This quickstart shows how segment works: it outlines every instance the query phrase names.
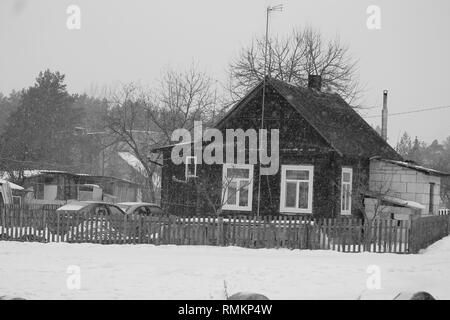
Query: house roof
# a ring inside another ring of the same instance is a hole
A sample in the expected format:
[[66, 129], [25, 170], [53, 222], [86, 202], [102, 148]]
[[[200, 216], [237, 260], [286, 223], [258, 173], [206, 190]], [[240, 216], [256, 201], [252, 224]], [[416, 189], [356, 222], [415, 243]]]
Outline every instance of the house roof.
[[[78, 177], [98, 179], [105, 180], [113, 180], [135, 185], [139, 185], [139, 184], [129, 180], [116, 177], [112, 176], [94, 175], [89, 174], [85, 173], [74, 173], [66, 171], [54, 170], [24, 170], [23, 174], [24, 178], [32, 178], [43, 175], [47, 174], [66, 175], [74, 177]], [[0, 179], [8, 180], [10, 179], [9, 174], [4, 174]]]
[[4, 179], [1, 179], [0, 177], [0, 185], [5, 184], [3, 183], [9, 182], [10, 188], [13, 190], [20, 190], [20, 191], [24, 190], [24, 188], [18, 185], [8, 181]]
[[371, 191], [366, 191], [364, 195], [367, 197], [372, 198], [378, 198], [388, 203], [403, 207], [411, 208], [417, 210], [422, 210], [426, 208], [423, 204], [414, 201], [406, 200], [405, 200], [401, 198], [383, 194]]
[[376, 157], [372, 159], [385, 162], [397, 165], [406, 168], [421, 172], [428, 175], [441, 176], [450, 176], [450, 173], [448, 173], [436, 170], [422, 166], [410, 161], [400, 161], [388, 159], [384, 159]]
[[118, 155], [129, 165], [138, 172], [146, 177], [147, 177], [147, 174], [143, 165], [139, 159], [136, 156], [129, 152], [118, 152]]
[[[285, 82], [271, 78], [267, 78], [266, 84], [275, 90], [296, 110], [302, 115], [305, 119], [330, 145], [334, 149], [342, 155], [364, 157], [380, 156], [386, 158], [397, 160], [402, 160], [401, 156], [358, 114], [345, 100], [335, 93], [322, 92], [309, 88], [295, 86]], [[219, 126], [242, 105], [250, 96], [254, 96], [262, 87], [262, 81], [254, 88], [223, 117], [216, 125]]]

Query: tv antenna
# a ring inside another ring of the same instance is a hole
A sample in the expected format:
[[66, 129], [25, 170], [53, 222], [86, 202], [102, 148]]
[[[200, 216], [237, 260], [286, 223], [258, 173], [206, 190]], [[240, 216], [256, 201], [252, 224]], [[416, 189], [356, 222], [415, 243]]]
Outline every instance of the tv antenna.
[[[261, 143], [262, 131], [261, 131], [264, 127], [264, 121], [265, 101], [266, 81], [267, 75], [268, 77], [267, 62], [268, 39], [269, 31], [269, 18], [271, 12], [281, 12], [283, 9], [283, 4], [272, 6], [268, 6], [266, 9], [266, 24], [265, 37], [264, 60], [263, 85], [262, 93], [261, 124], [260, 128], [259, 145], [259, 150], [261, 153]], [[257, 208], [257, 219], [260, 215], [260, 206], [261, 184], [261, 161], [259, 161], [258, 195]], [[269, 73], [270, 75], [270, 70]]]

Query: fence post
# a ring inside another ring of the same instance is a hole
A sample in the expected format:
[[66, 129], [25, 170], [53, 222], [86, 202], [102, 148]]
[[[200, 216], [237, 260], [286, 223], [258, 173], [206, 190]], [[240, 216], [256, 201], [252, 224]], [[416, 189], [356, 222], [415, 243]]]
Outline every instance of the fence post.
[[0, 207], [0, 211], [1, 221], [2, 231], [0, 234], [0, 240], [5, 240], [7, 239], [6, 234], [6, 210], [4, 206], [2, 206]]
[[363, 228], [364, 230], [364, 240], [363, 238], [364, 243], [363, 247], [363, 251], [371, 251], [371, 239], [372, 235], [371, 224], [370, 220], [367, 218], [365, 219], [364, 220]]
[[447, 236], [450, 235], [450, 214], [447, 213]]
[[46, 210], [43, 210], [43, 236], [45, 240], [44, 239], [44, 243], [47, 239], [47, 230], [48, 232], [47, 223], [47, 214]]
[[224, 244], [224, 234], [223, 223], [223, 219], [222, 217], [218, 217], [218, 241], [220, 246], [223, 246]]
[[57, 236], [57, 242], [60, 242], [61, 241], [60, 237], [61, 239], [60, 232], [60, 211], [56, 211], [57, 217], [57, 228], [56, 232]]
[[419, 236], [418, 231], [418, 225], [414, 216], [410, 216], [409, 223], [410, 224], [409, 229], [409, 252], [414, 254], [418, 252], [417, 247], [417, 237]]

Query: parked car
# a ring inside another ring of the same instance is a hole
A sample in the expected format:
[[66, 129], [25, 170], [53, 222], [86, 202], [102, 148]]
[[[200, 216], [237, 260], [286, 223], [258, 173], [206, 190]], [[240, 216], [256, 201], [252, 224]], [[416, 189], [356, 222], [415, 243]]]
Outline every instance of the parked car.
[[99, 201], [80, 201], [74, 200], [58, 208], [55, 212], [60, 213], [61, 223], [56, 219], [56, 215], [50, 215], [48, 223], [49, 229], [53, 232], [59, 228], [60, 234], [65, 235], [72, 240], [87, 239], [98, 241], [106, 241], [112, 237], [127, 236], [133, 233], [130, 229], [124, 227], [124, 220], [127, 215], [121, 208], [113, 204]]
[[124, 202], [122, 203], [118, 203], [117, 205], [124, 211], [128, 214], [130, 215], [147, 216], [155, 216], [164, 215], [164, 212], [161, 207], [154, 203], [136, 202]]
[[[116, 204], [124, 211], [125, 211], [128, 217], [137, 224], [135, 232], [136, 237], [143, 237], [149, 240], [154, 240], [160, 237], [164, 234], [165, 225], [167, 224], [167, 220], [162, 220], [166, 223], [161, 223], [160, 217], [164, 216], [168, 217], [160, 206], [154, 203], [138, 202], [124, 202]], [[150, 232], [149, 225], [144, 223], [158, 223], [156, 230], [153, 226]], [[143, 220], [141, 217], [149, 217]]]
[[57, 211], [65, 211], [72, 212], [87, 213], [110, 216], [121, 217], [126, 214], [119, 206], [112, 204], [104, 202], [98, 201], [73, 201], [58, 208]]

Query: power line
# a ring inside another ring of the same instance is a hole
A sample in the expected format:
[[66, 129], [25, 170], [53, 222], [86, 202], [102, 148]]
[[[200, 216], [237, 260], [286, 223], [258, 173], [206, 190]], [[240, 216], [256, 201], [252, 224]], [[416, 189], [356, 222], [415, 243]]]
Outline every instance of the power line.
[[[428, 111], [443, 109], [450, 108], [450, 106], [439, 106], [441, 107], [436, 107], [419, 109], [410, 111], [394, 113], [388, 114], [388, 116], [392, 116], [408, 114], [423, 112]], [[374, 115], [370, 116], [363, 116], [363, 118], [370, 118], [381, 117], [381, 115]]]
[[58, 163], [54, 163], [42, 161], [23, 160], [19, 160], [10, 158], [0, 157], [0, 161], [9, 162], [13, 162], [15, 163], [33, 166], [34, 165], [46, 167], [57, 167], [62, 168], [60, 167], [71, 168], [79, 168], [83, 166], [88, 166], [93, 164], [91, 163], [82, 163], [71, 165]]

